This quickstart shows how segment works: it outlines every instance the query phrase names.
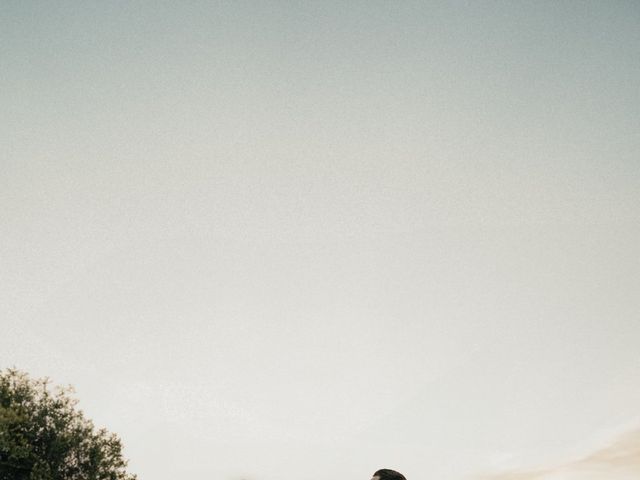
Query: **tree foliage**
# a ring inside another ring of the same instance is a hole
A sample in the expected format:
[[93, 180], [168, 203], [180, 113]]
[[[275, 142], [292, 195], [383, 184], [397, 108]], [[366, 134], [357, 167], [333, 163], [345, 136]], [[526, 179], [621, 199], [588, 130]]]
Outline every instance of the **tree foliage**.
[[0, 370], [0, 480], [135, 480], [136, 476], [126, 472], [127, 462], [122, 455], [122, 444], [119, 438], [105, 429], [97, 429], [77, 408], [77, 401], [73, 396], [73, 388], [50, 387], [49, 379], [32, 379], [26, 373], [13, 369]]

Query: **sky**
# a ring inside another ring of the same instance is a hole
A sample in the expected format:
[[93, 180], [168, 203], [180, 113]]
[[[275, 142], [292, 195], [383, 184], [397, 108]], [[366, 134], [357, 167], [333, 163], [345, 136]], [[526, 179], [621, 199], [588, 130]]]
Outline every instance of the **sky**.
[[[0, 367], [12, 366], [75, 388], [85, 415], [122, 437], [131, 469], [143, 479], [166, 480], [187, 476], [234, 480], [281, 480], [368, 479], [377, 468], [397, 468], [410, 480], [484, 478], [552, 480], [587, 479], [595, 457], [628, 441], [640, 425], [640, 5], [634, 1], [325, 2], [43, 2], [7, 0], [0, 8]], [[606, 467], [608, 480], [628, 480], [634, 463]]]
[[534, 470], [522, 471], [508, 471], [481, 477], [485, 480], [597, 480], [605, 478], [613, 478], [619, 480], [636, 480], [640, 474], [640, 429], [622, 434], [606, 446], [602, 446], [589, 454], [576, 458], [571, 461]]

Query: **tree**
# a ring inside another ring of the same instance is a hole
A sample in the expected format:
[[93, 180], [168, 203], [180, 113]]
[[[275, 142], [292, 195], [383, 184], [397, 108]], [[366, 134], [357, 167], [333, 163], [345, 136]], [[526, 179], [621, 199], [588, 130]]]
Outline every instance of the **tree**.
[[51, 387], [48, 379], [31, 379], [28, 374], [14, 369], [0, 370], [0, 480], [136, 480], [136, 476], [126, 472], [127, 462], [122, 455], [122, 444], [118, 436], [102, 428], [97, 430], [91, 421], [85, 418], [82, 412], [76, 408], [77, 404], [72, 388]]

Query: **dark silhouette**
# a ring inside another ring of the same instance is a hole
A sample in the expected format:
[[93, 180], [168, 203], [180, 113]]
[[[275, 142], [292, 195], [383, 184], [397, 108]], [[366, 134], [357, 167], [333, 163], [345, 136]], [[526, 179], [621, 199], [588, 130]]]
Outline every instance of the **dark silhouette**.
[[387, 469], [380, 469], [373, 474], [372, 480], [406, 480], [405, 476], [398, 472], [393, 470]]

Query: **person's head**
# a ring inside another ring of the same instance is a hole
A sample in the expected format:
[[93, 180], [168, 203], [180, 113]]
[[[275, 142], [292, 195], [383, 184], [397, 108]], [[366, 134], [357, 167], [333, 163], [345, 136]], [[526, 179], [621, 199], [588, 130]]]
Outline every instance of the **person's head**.
[[400, 473], [396, 471], [388, 469], [380, 469], [373, 474], [373, 478], [370, 480], [406, 480], [406, 478]]

